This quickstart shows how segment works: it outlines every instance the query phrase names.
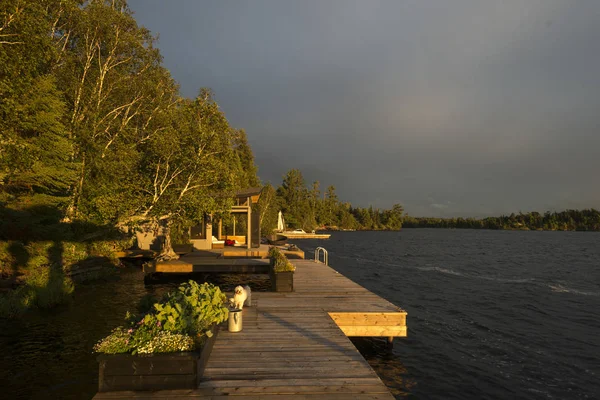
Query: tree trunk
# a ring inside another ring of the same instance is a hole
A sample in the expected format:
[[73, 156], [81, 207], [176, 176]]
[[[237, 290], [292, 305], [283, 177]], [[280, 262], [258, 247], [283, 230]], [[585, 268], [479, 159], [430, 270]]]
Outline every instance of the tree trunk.
[[72, 192], [70, 196], [69, 204], [65, 212], [65, 215], [62, 222], [68, 223], [74, 221], [78, 216], [78, 207], [79, 199], [81, 195], [83, 187], [85, 175], [86, 161], [85, 153], [83, 153], [80, 172], [78, 182], [73, 184], [73, 188]]
[[173, 249], [170, 234], [171, 226], [172, 222], [170, 218], [164, 221], [165, 226], [164, 227], [164, 235], [165, 239], [162, 247], [161, 252], [157, 258], [157, 261], [163, 261], [174, 260], [179, 259], [179, 255], [177, 255]]

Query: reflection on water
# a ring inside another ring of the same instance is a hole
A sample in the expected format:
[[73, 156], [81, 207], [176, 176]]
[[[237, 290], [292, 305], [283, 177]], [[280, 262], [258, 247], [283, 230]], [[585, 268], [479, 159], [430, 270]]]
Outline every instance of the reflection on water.
[[193, 273], [195, 274], [177, 275], [168, 276], [164, 275], [153, 279], [148, 286], [154, 290], [167, 291], [175, 289], [182, 283], [192, 279], [199, 283], [204, 282], [209, 282], [218, 286], [224, 292], [233, 292], [235, 287], [239, 285], [249, 285], [252, 291], [261, 292], [265, 292], [270, 290], [271, 286], [270, 280], [268, 274], [248, 274], [244, 273], [234, 274], [226, 274], [212, 273], [208, 274], [200, 273]]
[[[410, 377], [406, 368], [402, 363], [400, 357], [388, 346], [387, 339], [377, 338], [351, 338], [351, 341], [390, 390], [394, 396], [398, 398], [409, 396], [416, 384], [416, 380], [412, 377]], [[394, 346], [401, 346], [402, 339], [396, 338]]]
[[[91, 399], [97, 391], [98, 365], [92, 352], [93, 345], [117, 326], [122, 325], [126, 311], [135, 311], [139, 300], [146, 295], [160, 296], [187, 280], [190, 276], [166, 277], [154, 280], [148, 285], [144, 285], [142, 273], [139, 266], [121, 269], [119, 278], [107, 282], [78, 286], [70, 304], [42, 313], [33, 311], [20, 320], [0, 320], [0, 399]], [[223, 291], [230, 292], [239, 284], [247, 284], [255, 291], [267, 291], [270, 286], [269, 275], [233, 274], [201, 274], [190, 277], [199, 282], [211, 282], [220, 286]]]

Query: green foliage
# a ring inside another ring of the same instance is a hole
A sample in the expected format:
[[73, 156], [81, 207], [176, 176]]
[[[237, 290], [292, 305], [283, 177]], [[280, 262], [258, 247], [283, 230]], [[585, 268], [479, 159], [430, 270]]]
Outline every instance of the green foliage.
[[[154, 308], [154, 304], [158, 302], [159, 300], [155, 295], [151, 294], [145, 294], [140, 300], [138, 304], [137, 310], [139, 314], [144, 315], [151, 312]], [[131, 315], [128, 315], [125, 319], [130, 320], [131, 319]]]
[[275, 190], [271, 184], [266, 184], [263, 188], [257, 206], [257, 210], [259, 213], [259, 219], [261, 230], [261, 232], [269, 233], [277, 228], [277, 220], [280, 207]]
[[232, 128], [210, 92], [204, 89], [192, 100], [180, 97], [178, 86], [163, 63], [151, 32], [137, 24], [125, 0], [18, 0], [0, 0], [0, 201], [0, 270], [1, 276], [24, 277], [26, 283], [0, 300], [1, 315], [15, 315], [30, 307], [47, 307], [62, 302], [72, 290], [72, 282], [64, 276], [74, 273], [78, 281], [104, 277], [109, 269], [101, 270], [96, 266], [116, 264], [114, 252], [130, 246], [123, 237], [108, 237], [104, 233], [125, 226], [132, 227], [142, 220], [160, 221], [174, 230], [177, 241], [184, 243], [187, 228], [207, 213], [227, 213], [232, 203], [231, 195], [235, 189], [259, 185], [253, 155], [244, 131]]
[[190, 228], [197, 223], [194, 222], [177, 219], [179, 220], [174, 220], [170, 231], [172, 243], [177, 244], [191, 244], [190, 237]]
[[[231, 127], [209, 90], [201, 90], [195, 100], [179, 97], [178, 86], [164, 67], [153, 36], [147, 29], [138, 26], [126, 1], [32, 0], [0, 0], [2, 40], [0, 49], [0, 204], [21, 211], [35, 207], [50, 215], [54, 221], [81, 221], [98, 225], [125, 226], [140, 220], [173, 221], [177, 227], [188, 227], [205, 213], [228, 212], [234, 189], [259, 185], [254, 160], [245, 132]], [[30, 223], [18, 233], [30, 240], [29, 229], [39, 230], [44, 221], [22, 218]], [[56, 236], [46, 230], [38, 236], [47, 240]], [[57, 223], [52, 227], [63, 230]]]
[[232, 142], [234, 153], [233, 160], [238, 178], [238, 184], [239, 188], [257, 187], [261, 185], [257, 175], [257, 168], [254, 162], [254, 156], [247, 140], [247, 135], [243, 129], [242, 129], [232, 131]]
[[300, 228], [309, 231], [319, 228], [335, 230], [342, 229], [353, 230], [357, 229], [370, 230], [374, 229], [381, 230], [398, 230], [402, 228], [403, 207], [399, 204], [395, 204], [390, 210], [384, 210], [369, 208], [352, 207], [350, 203], [341, 202], [338, 197], [334, 186], [330, 185], [321, 199], [320, 185], [318, 181], [313, 182], [311, 189], [307, 189], [302, 173], [298, 170], [292, 168], [284, 177], [282, 184], [276, 191], [277, 197], [276, 201], [268, 201], [268, 208], [260, 208], [261, 214], [265, 211], [265, 218], [261, 220], [261, 228], [266, 232], [271, 232], [273, 224], [276, 224], [277, 212], [281, 209], [285, 216], [287, 229]]
[[469, 218], [426, 218], [404, 217], [403, 226], [409, 228], [441, 228], [474, 229], [519, 230], [552, 230], [575, 231], [600, 231], [600, 211], [593, 209], [586, 209], [584, 210], [568, 210], [560, 212], [547, 212], [543, 214], [536, 212], [513, 214], [507, 216], [493, 217], [489, 217], [481, 219]]
[[74, 181], [76, 164], [70, 161], [73, 143], [66, 130], [65, 125], [67, 108], [53, 70], [58, 54], [52, 35], [48, 34], [56, 21], [49, 18], [48, 9], [62, 9], [59, 1], [47, 0], [44, 5], [34, 1], [20, 1], [16, 2], [3, 0], [0, 4], [4, 25], [2, 29], [2, 40], [7, 39], [0, 47], [0, 141], [0, 201], [22, 205], [63, 207], [68, 200], [69, 188]]
[[172, 110], [172, 121], [170, 126], [166, 127], [168, 134], [152, 136], [141, 148], [143, 150], [140, 162], [139, 179], [139, 196], [136, 202], [142, 215], [157, 218], [167, 216], [180, 222], [195, 221], [203, 214], [229, 210], [232, 203], [232, 195], [236, 182], [236, 170], [231, 166], [233, 157], [232, 132], [224, 115], [208, 91], [201, 91], [198, 97], [193, 100], [181, 99]]
[[121, 327], [116, 329], [107, 337], [101, 340], [94, 348], [95, 352], [112, 354], [117, 353], [148, 353], [182, 351], [189, 351], [202, 345], [206, 338], [212, 336], [211, 330], [213, 326], [227, 320], [229, 311], [225, 305], [226, 297], [217, 286], [207, 283], [199, 284], [191, 280], [179, 286], [176, 291], [166, 294], [162, 300], [149, 306], [151, 298], [142, 298], [139, 309], [147, 312], [142, 316], [127, 314], [126, 320], [130, 326], [129, 330]]
[[285, 217], [288, 228], [296, 228], [311, 229], [311, 215], [309, 207], [308, 195], [308, 191], [305, 186], [305, 181], [301, 172], [295, 168], [287, 172], [280, 187], [277, 190], [277, 195], [280, 200], [280, 205]]
[[279, 248], [275, 247], [271, 247], [269, 250], [268, 255], [271, 261], [271, 265], [275, 273], [282, 272], [295, 272], [295, 267], [287, 258]]
[[220, 288], [209, 283], [198, 284], [191, 280], [182, 285], [174, 292], [169, 293], [163, 301], [154, 305], [154, 312], [145, 316], [144, 321], [150, 325], [154, 322], [162, 324], [164, 330], [192, 334], [202, 332], [210, 336], [210, 329], [214, 324], [218, 324], [226, 320], [228, 316], [228, 309], [225, 305], [226, 297], [220, 290]]
[[51, 76], [43, 76], [33, 81], [29, 90], [22, 97], [23, 104], [16, 105], [12, 116], [15, 120], [6, 130], [3, 162], [5, 166], [5, 173], [3, 177], [3, 198], [18, 204], [27, 204], [27, 206], [64, 206], [68, 199], [68, 191], [75, 178], [75, 166], [68, 161], [73, 147], [60, 120], [64, 112], [64, 104], [60, 99]]

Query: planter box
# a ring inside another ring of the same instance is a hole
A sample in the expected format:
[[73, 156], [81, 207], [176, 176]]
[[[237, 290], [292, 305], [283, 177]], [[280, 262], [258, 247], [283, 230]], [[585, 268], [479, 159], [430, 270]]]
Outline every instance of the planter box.
[[271, 268], [270, 275], [271, 285], [272, 291], [277, 292], [293, 292], [293, 280], [294, 272], [274, 272]]
[[137, 391], [176, 389], [195, 389], [204, 371], [218, 333], [218, 326], [214, 326], [213, 331], [213, 336], [207, 340], [201, 351], [197, 352], [161, 353], [142, 355], [117, 354], [113, 355], [99, 355], [97, 359], [99, 363], [99, 392], [122, 391], [128, 390]]

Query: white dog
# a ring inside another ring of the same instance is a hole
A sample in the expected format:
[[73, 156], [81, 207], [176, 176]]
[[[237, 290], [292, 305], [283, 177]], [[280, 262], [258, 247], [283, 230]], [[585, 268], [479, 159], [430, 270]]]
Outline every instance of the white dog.
[[235, 289], [235, 293], [233, 298], [230, 298], [230, 303], [232, 303], [234, 308], [242, 310], [244, 305], [251, 306], [251, 288], [247, 285], [244, 287], [238, 285]]

